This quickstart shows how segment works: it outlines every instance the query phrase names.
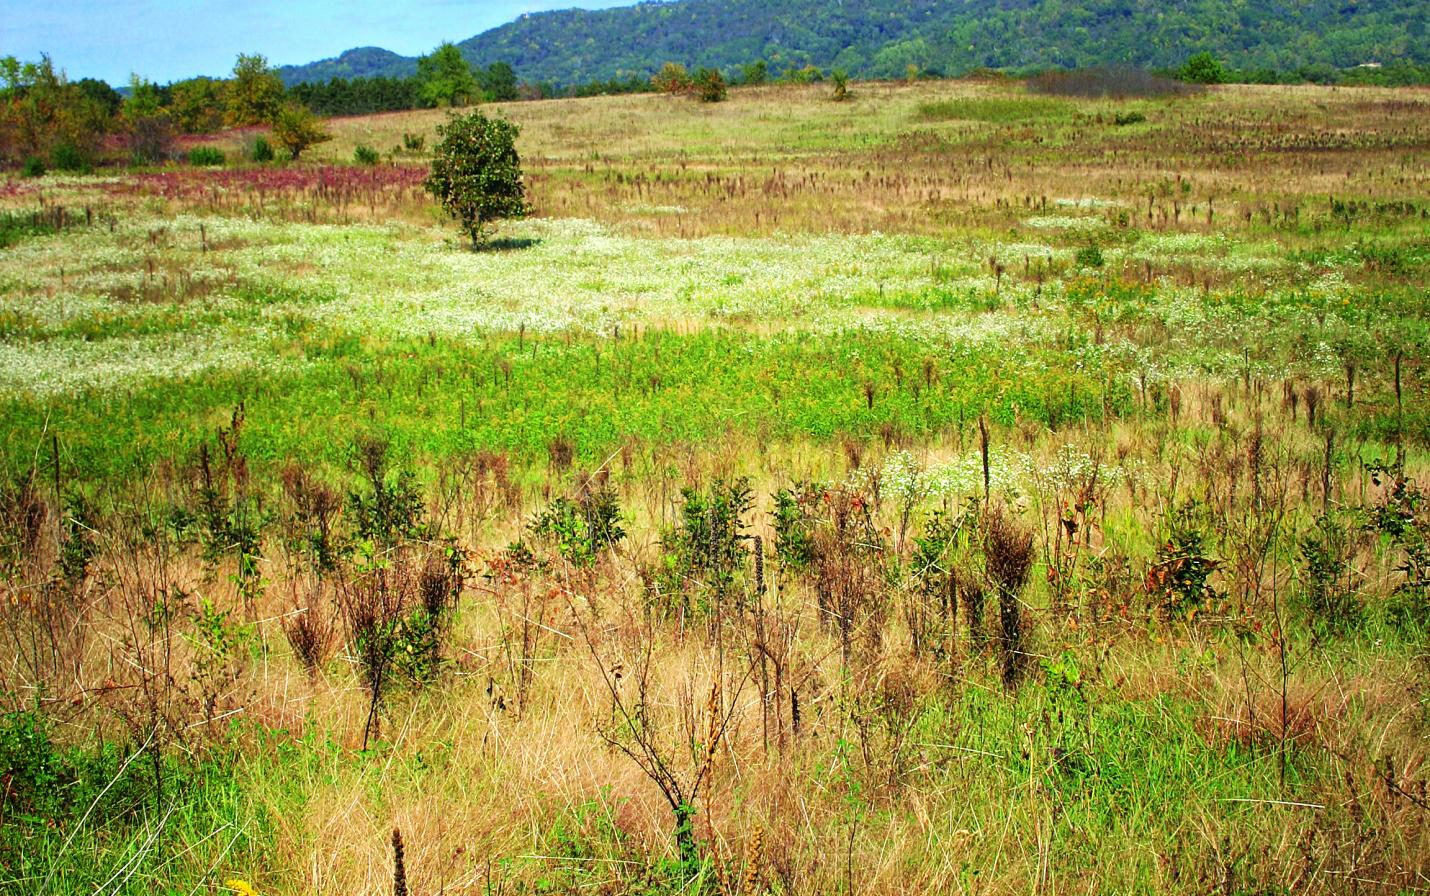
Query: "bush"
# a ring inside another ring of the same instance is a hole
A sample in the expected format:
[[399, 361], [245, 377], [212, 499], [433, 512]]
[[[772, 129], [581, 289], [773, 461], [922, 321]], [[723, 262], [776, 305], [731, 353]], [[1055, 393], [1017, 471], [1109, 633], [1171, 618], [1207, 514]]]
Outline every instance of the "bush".
[[437, 130], [442, 139], [435, 149], [431, 170], [424, 186], [459, 223], [464, 233], [470, 236], [474, 248], [483, 241], [490, 226], [497, 220], [524, 216], [528, 211], [519, 158], [515, 145], [519, 127], [501, 118], [488, 118], [478, 110], [465, 116], [454, 114]]
[[380, 155], [377, 150], [367, 145], [359, 144], [354, 151], [354, 162], [363, 165], [374, 165], [378, 163], [380, 159]]
[[26, 158], [23, 164], [21, 171], [22, 176], [31, 178], [43, 176], [47, 170], [44, 160], [37, 156], [32, 155]]
[[60, 171], [84, 173], [89, 171], [91, 166], [87, 154], [72, 142], [61, 142], [52, 149], [50, 156], [50, 168]]
[[725, 80], [718, 70], [709, 68], [702, 68], [695, 74], [694, 83], [696, 94], [700, 101], [708, 103], [721, 102], [727, 98], [728, 90]]
[[1118, 112], [1114, 117], [1114, 124], [1118, 126], [1123, 126], [1145, 122], [1146, 118], [1143, 113], [1135, 112]]
[[306, 106], [296, 102], [290, 102], [281, 107], [273, 119], [271, 126], [273, 136], [289, 153], [292, 160], [297, 160], [303, 152], [312, 145], [330, 140], [331, 137], [314, 114]]
[[1178, 78], [1184, 82], [1199, 84], [1222, 84], [1227, 80], [1226, 73], [1221, 63], [1209, 52], [1204, 51], [1191, 56], [1178, 72]]
[[835, 69], [831, 75], [834, 89], [831, 99], [836, 102], [841, 102], [848, 99], [848, 80], [847, 75], [842, 69]]
[[403, 147], [406, 152], [422, 152], [425, 148], [425, 135], [404, 132], [403, 137]]
[[1332, 512], [1319, 517], [1312, 529], [1300, 539], [1300, 550], [1304, 566], [1305, 587], [1303, 596], [1313, 624], [1332, 632], [1340, 632], [1352, 628], [1361, 620], [1362, 608], [1355, 586], [1353, 560], [1355, 549], [1352, 533], [1354, 529], [1352, 522]]
[[688, 486], [682, 490], [684, 504], [681, 524], [663, 533], [661, 541], [663, 555], [665, 584], [670, 593], [683, 595], [693, 585], [699, 585], [716, 603], [736, 593], [737, 574], [744, 565], [747, 517], [754, 506], [754, 496], [747, 479], [741, 478], [729, 482], [715, 481], [705, 490]]
[[607, 485], [588, 482], [574, 501], [564, 497], [558, 498], [531, 523], [532, 534], [552, 540], [561, 555], [575, 565], [590, 565], [601, 552], [613, 546], [626, 536], [620, 522], [620, 508], [617, 494]]
[[1184, 504], [1172, 512], [1164, 522], [1165, 536], [1158, 550], [1156, 561], [1147, 574], [1146, 589], [1151, 599], [1168, 615], [1178, 616], [1199, 609], [1219, 597], [1208, 580], [1220, 564], [1207, 554], [1201, 523], [1203, 509], [1199, 504]]
[[262, 163], [273, 161], [275, 156], [272, 146], [268, 140], [262, 136], [258, 136], [254, 141], [248, 154], [250, 159], [255, 162]]
[[192, 166], [222, 166], [226, 161], [226, 156], [222, 151], [214, 147], [201, 146], [191, 149], [188, 154], [188, 163]]
[[692, 88], [692, 80], [684, 65], [673, 62], [666, 62], [651, 80], [652, 87], [657, 91], [671, 94], [682, 93]]

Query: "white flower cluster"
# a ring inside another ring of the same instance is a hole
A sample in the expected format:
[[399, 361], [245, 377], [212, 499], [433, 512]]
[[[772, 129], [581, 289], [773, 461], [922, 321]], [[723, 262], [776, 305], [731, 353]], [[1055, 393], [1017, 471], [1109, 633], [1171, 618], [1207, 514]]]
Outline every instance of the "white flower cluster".
[[270, 352], [265, 341], [252, 335], [183, 334], [93, 341], [62, 339], [33, 343], [0, 343], [0, 393], [25, 395], [41, 399], [93, 390], [105, 391], [139, 385], [146, 381], [188, 378], [210, 371], [251, 368], [274, 372], [285, 364]]
[[1086, 216], [1042, 215], [1027, 218], [1023, 221], [1024, 225], [1035, 229], [1046, 230], [1063, 230], [1084, 233], [1092, 233], [1108, 228], [1107, 222], [1102, 218]]

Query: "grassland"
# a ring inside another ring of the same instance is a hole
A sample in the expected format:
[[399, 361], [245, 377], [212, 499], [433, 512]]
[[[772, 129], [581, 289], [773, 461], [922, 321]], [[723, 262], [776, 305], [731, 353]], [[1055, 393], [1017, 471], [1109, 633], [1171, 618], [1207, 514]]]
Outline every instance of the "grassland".
[[[536, 214], [472, 253], [421, 193], [422, 153], [399, 150], [407, 133], [432, 143], [441, 112], [341, 120], [303, 166], [182, 169], [6, 182], [0, 189], [0, 559], [3, 563], [0, 893], [197, 893], [253, 888], [266, 894], [392, 893], [395, 827], [410, 893], [1417, 892], [1430, 888], [1430, 707], [1427, 314], [1430, 309], [1430, 96], [1414, 90], [1233, 87], [1169, 99], [1098, 101], [1031, 95], [1005, 83], [856, 84], [851, 102], [829, 103], [827, 87], [741, 89], [713, 107], [658, 95], [511, 104]], [[378, 167], [349, 164], [359, 143], [388, 154]], [[233, 157], [247, 135], [214, 138]]]

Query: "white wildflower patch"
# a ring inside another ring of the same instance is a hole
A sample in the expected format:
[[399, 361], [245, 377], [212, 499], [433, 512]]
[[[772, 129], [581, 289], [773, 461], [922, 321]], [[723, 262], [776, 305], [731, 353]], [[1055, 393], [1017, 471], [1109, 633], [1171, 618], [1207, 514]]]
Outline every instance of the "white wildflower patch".
[[44, 399], [89, 390], [105, 391], [136, 386], [148, 381], [182, 379], [217, 370], [253, 369], [273, 372], [284, 364], [251, 334], [239, 336], [196, 334], [173, 334], [91, 342], [77, 339], [62, 339], [40, 342], [0, 343], [0, 392]]
[[[889, 454], [875, 472], [865, 467], [852, 472], [847, 481], [848, 487], [862, 491], [871, 488], [876, 473], [880, 492], [883, 496], [913, 505], [925, 500], [957, 499], [982, 494], [984, 485], [982, 458], [978, 452], [962, 454], [948, 459], [921, 462], [904, 450]], [[989, 487], [994, 493], [1017, 499], [1026, 493], [1032, 462], [1027, 454], [992, 445], [989, 458]]]
[[1123, 204], [1117, 201], [1093, 197], [1069, 198], [1054, 199], [1054, 205], [1061, 208], [1090, 209], [1118, 208]]
[[1060, 230], [1081, 233], [1092, 233], [1102, 231], [1109, 226], [1106, 220], [1097, 217], [1083, 216], [1053, 215], [1041, 215], [1027, 218], [1022, 222], [1025, 226], [1041, 230]]

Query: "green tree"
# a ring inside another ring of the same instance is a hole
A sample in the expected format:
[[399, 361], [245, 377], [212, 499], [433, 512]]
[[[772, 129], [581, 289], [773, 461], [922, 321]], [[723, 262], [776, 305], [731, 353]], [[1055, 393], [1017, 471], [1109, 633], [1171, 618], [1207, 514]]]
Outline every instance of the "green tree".
[[670, 93], [681, 93], [690, 89], [692, 85], [692, 80], [685, 66], [679, 63], [667, 61], [651, 80], [653, 88], [659, 92]]
[[291, 101], [280, 106], [271, 123], [271, 128], [274, 139], [288, 151], [292, 159], [297, 160], [309, 146], [330, 140], [331, 136], [324, 128], [318, 118], [305, 106], [295, 101]]
[[111, 125], [112, 114], [102, 101], [94, 99], [87, 90], [69, 82], [62, 71], [56, 71], [49, 56], [42, 56], [39, 62], [21, 62], [14, 57], [0, 58], [0, 160], [17, 162], [30, 158], [48, 157], [56, 168], [85, 168], [98, 149], [101, 139]]
[[726, 82], [718, 69], [708, 68], [699, 69], [693, 79], [694, 88], [699, 99], [703, 102], [713, 103], [725, 100], [728, 93]]
[[420, 96], [428, 106], [447, 107], [464, 106], [475, 102], [480, 94], [480, 88], [475, 76], [458, 48], [450, 42], [444, 42], [431, 53], [419, 58], [417, 79], [420, 83]]
[[230, 126], [250, 126], [273, 121], [282, 106], [285, 91], [281, 81], [261, 54], [239, 54], [233, 72], [233, 78], [227, 87], [226, 120]]
[[225, 107], [224, 83], [215, 79], [206, 77], [196, 77], [171, 84], [171, 113], [176, 125], [182, 132], [192, 134], [212, 133], [222, 127]]
[[519, 132], [517, 125], [500, 118], [488, 118], [477, 110], [468, 115], [452, 115], [438, 130], [441, 140], [435, 148], [431, 171], [424, 185], [448, 213], [457, 219], [464, 233], [469, 234], [474, 249], [484, 241], [493, 222], [501, 219], [521, 217], [529, 212], [515, 140]]
[[169, 112], [163, 106], [163, 98], [160, 88], [154, 83], [135, 75], [131, 75], [128, 96], [124, 98], [122, 106], [123, 124], [133, 163], [138, 164], [153, 164], [164, 160], [173, 148], [172, 123]]
[[120, 111], [123, 97], [105, 81], [92, 78], [83, 78], [73, 83], [86, 97], [97, 105], [101, 113], [111, 118]]
[[481, 88], [488, 100], [500, 102], [518, 100], [518, 90], [515, 72], [509, 64], [504, 62], [496, 62], [488, 66], [481, 79]]
[[1203, 51], [1191, 56], [1178, 72], [1178, 78], [1183, 81], [1191, 83], [1210, 84], [1218, 84], [1225, 83], [1227, 77], [1221, 62], [1209, 52]]
[[765, 60], [760, 59], [745, 65], [742, 70], [742, 79], [744, 84], [751, 85], [764, 85], [768, 79], [768, 66]]

